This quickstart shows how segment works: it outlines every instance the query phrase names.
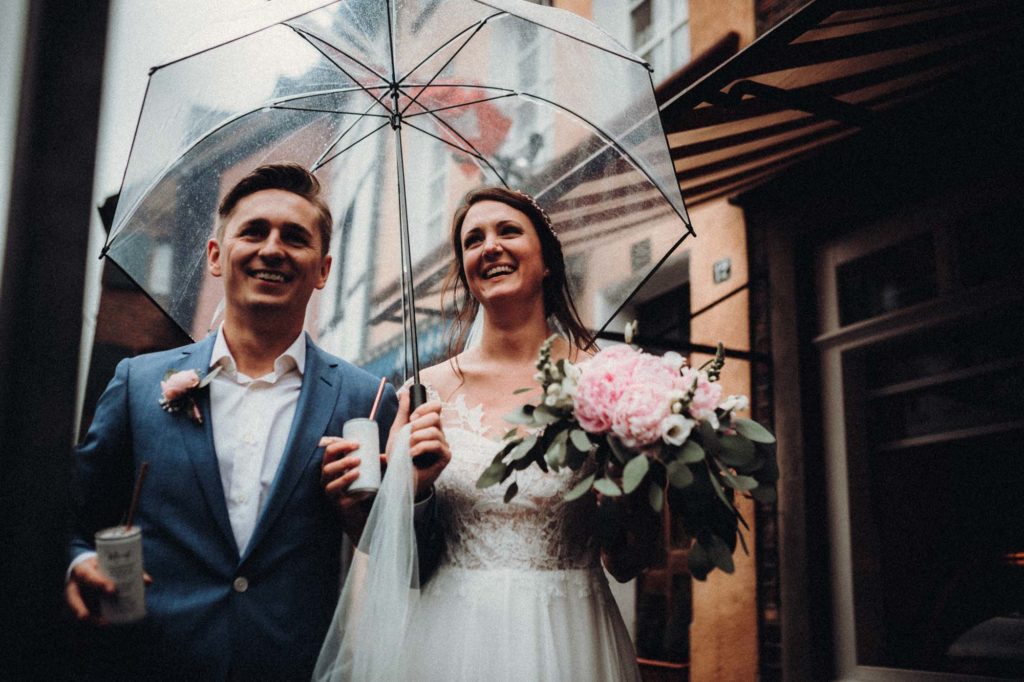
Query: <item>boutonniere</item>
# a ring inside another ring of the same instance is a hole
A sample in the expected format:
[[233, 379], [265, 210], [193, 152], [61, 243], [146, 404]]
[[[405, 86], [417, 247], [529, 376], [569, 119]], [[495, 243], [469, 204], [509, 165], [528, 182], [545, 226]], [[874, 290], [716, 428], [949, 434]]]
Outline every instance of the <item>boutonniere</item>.
[[168, 370], [161, 382], [161, 397], [159, 401], [160, 407], [170, 413], [186, 410], [189, 417], [198, 424], [203, 424], [202, 416], [196, 401], [196, 394], [208, 385], [222, 368], [218, 366], [201, 377], [196, 370]]

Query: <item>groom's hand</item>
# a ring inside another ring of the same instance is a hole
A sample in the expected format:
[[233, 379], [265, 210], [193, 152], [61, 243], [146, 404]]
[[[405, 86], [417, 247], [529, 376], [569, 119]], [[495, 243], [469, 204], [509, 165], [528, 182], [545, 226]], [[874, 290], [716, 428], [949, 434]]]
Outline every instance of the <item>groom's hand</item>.
[[360, 458], [352, 454], [360, 447], [358, 442], [338, 437], [326, 436], [319, 443], [320, 447], [324, 447], [324, 453], [322, 458], [321, 481], [325, 494], [335, 508], [341, 520], [344, 529], [355, 541], [360, 536], [372, 503], [372, 496], [348, 494], [348, 488], [358, 478]]
[[[65, 601], [77, 620], [99, 626], [107, 626], [107, 622], [100, 613], [99, 602], [101, 596], [111, 597], [117, 593], [117, 585], [100, 569], [97, 557], [91, 556], [75, 565], [71, 570], [65, 588]], [[145, 571], [143, 577], [146, 587], [154, 581]]]

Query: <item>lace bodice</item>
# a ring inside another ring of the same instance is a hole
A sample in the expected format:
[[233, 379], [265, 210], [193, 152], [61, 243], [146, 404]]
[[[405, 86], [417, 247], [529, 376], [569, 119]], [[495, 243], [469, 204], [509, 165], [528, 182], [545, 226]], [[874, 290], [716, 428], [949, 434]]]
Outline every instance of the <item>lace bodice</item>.
[[[485, 422], [482, 406], [467, 407], [463, 395], [450, 402], [442, 402], [442, 423], [453, 457], [435, 484], [446, 545], [444, 563], [461, 568], [514, 568], [534, 570], [564, 570], [599, 566], [599, 554], [593, 532], [595, 513], [593, 496], [588, 496], [566, 503], [562, 497], [584, 474], [568, 471], [545, 473], [535, 466], [518, 472], [503, 484], [482, 490], [476, 487], [476, 481], [501, 447], [497, 434], [490, 434]], [[507, 505], [502, 498], [513, 479], [519, 483], [519, 493]], [[436, 393], [428, 387], [432, 399], [439, 399]]]

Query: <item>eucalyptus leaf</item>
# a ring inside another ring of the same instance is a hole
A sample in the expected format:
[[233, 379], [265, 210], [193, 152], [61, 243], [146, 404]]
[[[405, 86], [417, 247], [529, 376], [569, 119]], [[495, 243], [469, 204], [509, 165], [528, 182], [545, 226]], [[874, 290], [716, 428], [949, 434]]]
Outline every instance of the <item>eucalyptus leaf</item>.
[[765, 503], [773, 503], [777, 501], [777, 494], [776, 489], [772, 486], [760, 485], [750, 491], [751, 496], [757, 501]]
[[512, 428], [505, 433], [502, 437], [502, 440], [505, 441], [515, 438], [518, 434], [518, 428]]
[[717, 456], [721, 449], [715, 429], [707, 422], [699, 422], [698, 430], [701, 440], [701, 444], [706, 454], [713, 456]]
[[723, 435], [719, 437], [719, 445], [721, 446], [720, 457], [723, 463], [735, 467], [744, 467], [749, 465], [754, 459], [756, 450], [752, 441], [743, 436], [737, 435]]
[[487, 488], [500, 482], [504, 477], [506, 469], [506, 465], [499, 461], [493, 463], [486, 468], [477, 481], [476, 487], [482, 489]]
[[738, 433], [752, 441], [760, 443], [770, 444], [775, 442], [775, 438], [770, 432], [757, 422], [748, 419], [734, 418], [732, 421], [732, 426]]
[[710, 535], [710, 545], [706, 548], [709, 556], [714, 564], [726, 573], [731, 574], [735, 569], [731, 551], [728, 546], [722, 539], [715, 535]]
[[616, 437], [609, 435], [606, 439], [614, 456], [619, 463], [623, 465], [633, 457], [634, 453], [621, 443]]
[[516, 481], [513, 481], [507, 488], [504, 494], [504, 501], [507, 505], [515, 496], [518, 492], [519, 489]]
[[584, 430], [580, 429], [573, 429], [569, 432], [569, 436], [573, 445], [581, 452], [589, 452], [592, 447], [592, 444]]
[[514, 447], [510, 453], [510, 456], [513, 461], [519, 460], [526, 456], [534, 446], [537, 440], [537, 434], [533, 434], [528, 436], [520, 443]]
[[530, 405], [523, 405], [515, 411], [504, 416], [503, 419], [508, 422], [516, 424], [521, 424], [529, 426], [536, 425], [533, 416], [534, 406]]
[[695, 579], [703, 581], [713, 568], [713, 564], [705, 548], [698, 542], [694, 542], [690, 548], [687, 555], [689, 572]]
[[589, 491], [594, 482], [595, 476], [596, 475], [592, 474], [582, 480], [567, 493], [564, 497], [564, 501], [571, 501], [580, 497]]
[[533, 418], [536, 423], [542, 425], [552, 424], [560, 420], [561, 416], [555, 412], [545, 404], [542, 404], [537, 406], [533, 413]]
[[564, 465], [566, 459], [567, 451], [565, 439], [556, 437], [549, 446], [545, 455], [544, 459], [552, 468], [556, 469]]
[[678, 461], [688, 464], [702, 461], [705, 457], [705, 452], [699, 443], [688, 439], [681, 448], [677, 457]]
[[664, 492], [660, 486], [652, 481], [648, 489], [648, 500], [651, 507], [655, 512], [661, 512], [664, 501]]
[[669, 479], [670, 484], [675, 488], [681, 489], [690, 485], [693, 481], [693, 475], [688, 465], [681, 460], [675, 460], [667, 465], [666, 469]]
[[641, 453], [632, 458], [626, 465], [623, 471], [623, 491], [627, 494], [631, 493], [641, 484], [649, 469], [649, 460], [645, 454]]
[[731, 512], [735, 513], [735, 509], [726, 495], [720, 482], [719, 481], [719, 474], [712, 472], [709, 478], [718, 497]]
[[536, 389], [536, 387], [522, 387], [524, 388], [519, 388], [513, 391], [513, 395], [516, 395], [531, 391]]
[[622, 496], [622, 490], [610, 478], [602, 478], [596, 480], [592, 486], [599, 492], [607, 496], [611, 497]]
[[723, 476], [727, 484], [734, 489], [742, 491], [749, 491], [754, 489], [759, 486], [757, 480], [752, 477], [741, 475], [734, 475], [724, 471]]

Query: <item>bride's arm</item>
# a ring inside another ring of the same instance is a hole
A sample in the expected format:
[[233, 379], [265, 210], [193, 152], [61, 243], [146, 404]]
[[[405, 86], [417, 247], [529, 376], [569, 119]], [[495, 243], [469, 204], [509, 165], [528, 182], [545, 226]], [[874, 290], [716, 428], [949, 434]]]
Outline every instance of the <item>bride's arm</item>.
[[443, 536], [437, 514], [437, 501], [433, 491], [433, 484], [450, 460], [451, 454], [440, 423], [440, 402], [434, 401], [422, 405], [409, 416], [409, 392], [403, 389], [399, 394], [398, 414], [392, 426], [386, 449], [390, 454], [400, 429], [411, 421], [412, 425], [410, 436], [410, 454], [414, 459], [425, 454], [436, 455], [433, 464], [424, 468], [414, 468], [415, 486], [414, 528], [416, 537], [420, 584], [425, 583], [438, 565], [443, 548]]

